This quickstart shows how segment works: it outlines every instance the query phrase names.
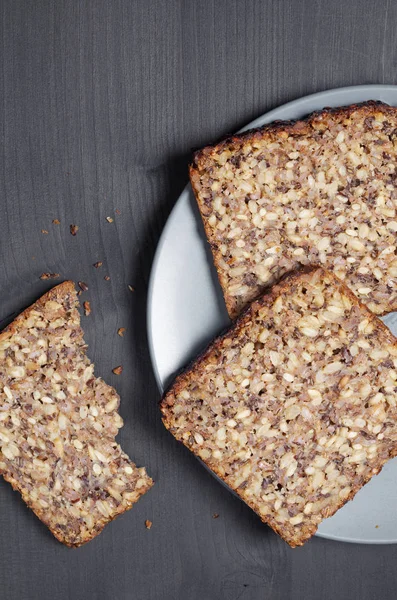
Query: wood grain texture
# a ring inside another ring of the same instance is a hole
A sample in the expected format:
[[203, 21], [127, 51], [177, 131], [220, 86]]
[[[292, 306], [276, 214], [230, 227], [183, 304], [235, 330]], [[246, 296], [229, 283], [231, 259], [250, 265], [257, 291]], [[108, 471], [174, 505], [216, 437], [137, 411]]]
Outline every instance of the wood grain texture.
[[[396, 4], [388, 0], [340, 0], [178, 0], [83, 0], [0, 0], [3, 45], [0, 72], [1, 155], [0, 188], [1, 207], [0, 236], [0, 321], [23, 308], [51, 286], [38, 278], [42, 272], [59, 272], [62, 278], [85, 281], [90, 289], [80, 297], [92, 301], [92, 314], [82, 320], [97, 374], [116, 386], [122, 398], [121, 411], [126, 423], [118, 439], [129, 455], [141, 465], [146, 465], [157, 484], [130, 512], [109, 526], [97, 540], [79, 550], [69, 550], [58, 544], [5, 483], [0, 484], [0, 582], [4, 599], [184, 600], [393, 599], [397, 585], [397, 546], [360, 546], [315, 539], [301, 549], [291, 550], [264, 526], [252, 512], [219, 485], [163, 428], [157, 404], [159, 396], [152, 374], [147, 347], [145, 317], [147, 286], [154, 250], [167, 216], [187, 180], [187, 162], [192, 150], [233, 131], [269, 109], [302, 95], [338, 86], [365, 83], [397, 83]], [[122, 376], [112, 375], [113, 366], [124, 365]], [[80, 226], [75, 238], [68, 232], [71, 223]], [[117, 335], [118, 327], [126, 327], [124, 339]], [[145, 518], [154, 522], [150, 531], [144, 527]], [[91, 267], [95, 261], [104, 261], [100, 269]]]

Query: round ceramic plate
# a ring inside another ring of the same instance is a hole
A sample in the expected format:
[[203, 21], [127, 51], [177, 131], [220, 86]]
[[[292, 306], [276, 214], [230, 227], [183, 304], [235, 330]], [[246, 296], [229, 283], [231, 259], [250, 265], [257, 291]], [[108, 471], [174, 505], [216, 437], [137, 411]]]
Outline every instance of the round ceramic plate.
[[[172, 380], [177, 372], [189, 363], [211, 339], [230, 323], [206, 238], [190, 185], [188, 185], [179, 198], [167, 222], [157, 249], [151, 275], [148, 304], [148, 336], [153, 367], [159, 387], [162, 391]], [[317, 535], [336, 540], [366, 543], [397, 543], [397, 458], [387, 464], [379, 476], [374, 477], [348, 504], [320, 525]], [[303, 117], [313, 111], [328, 107], [346, 105], [371, 99], [380, 100], [397, 107], [397, 86], [368, 85], [331, 90], [308, 96], [286, 104], [260, 117], [248, 125], [245, 129], [258, 127], [278, 119], [295, 119]], [[393, 332], [397, 335], [397, 313], [392, 313], [383, 319]]]

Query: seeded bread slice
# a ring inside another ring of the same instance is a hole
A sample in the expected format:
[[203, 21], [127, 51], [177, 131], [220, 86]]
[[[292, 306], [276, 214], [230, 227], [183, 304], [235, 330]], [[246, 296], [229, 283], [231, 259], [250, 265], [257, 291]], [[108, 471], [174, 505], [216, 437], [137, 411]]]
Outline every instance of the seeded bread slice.
[[94, 376], [94, 366], [87, 357], [77, 306], [77, 294], [72, 282], [65, 282], [51, 290], [14, 320], [0, 335], [0, 472], [22, 496], [25, 502], [48, 527], [57, 539], [68, 546], [79, 546], [95, 537], [109, 521], [130, 508], [154, 484], [143, 468], [137, 468], [114, 439], [123, 422], [118, 413], [119, 397], [114, 389]]
[[161, 402], [163, 422], [173, 435], [199, 457], [220, 477], [268, 524], [293, 547], [301, 545], [314, 534], [320, 522], [333, 514], [379, 471], [387, 460], [397, 454], [397, 343], [390, 331], [354, 295], [341, 281], [320, 267], [289, 276], [252, 304], [228, 332], [212, 343], [203, 355], [186, 372], [179, 376]]
[[373, 312], [380, 315], [397, 309], [397, 189], [397, 108], [372, 101], [362, 104], [314, 113], [304, 121], [275, 123], [228, 139], [214, 146], [210, 146], [197, 153], [190, 168], [190, 177], [212, 251], [229, 314], [233, 318], [266, 287], [278, 281], [284, 273], [295, 270], [299, 265], [321, 264], [341, 278]]

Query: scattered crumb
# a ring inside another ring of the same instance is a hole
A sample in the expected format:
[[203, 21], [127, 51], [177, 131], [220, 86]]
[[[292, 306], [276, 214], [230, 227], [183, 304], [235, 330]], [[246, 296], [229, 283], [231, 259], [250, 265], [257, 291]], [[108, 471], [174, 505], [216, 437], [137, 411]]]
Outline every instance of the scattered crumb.
[[82, 291], [80, 290], [78, 291], [77, 292], [77, 296], [80, 296], [82, 293]]
[[215, 519], [219, 518], [219, 514], [218, 513], [214, 513], [212, 516], [213, 519]]
[[113, 218], [108, 216], [107, 218], [106, 216], [106, 220], [110, 223], [111, 223], [115, 220]]
[[77, 225], [73, 224], [71, 225], [70, 226], [70, 231], [71, 235], [76, 236], [77, 232], [79, 229], [79, 227]]
[[78, 284], [82, 291], [84, 291], [84, 292], [88, 290], [89, 289], [86, 283], [82, 281], [78, 281]]
[[126, 330], [126, 328], [122, 327], [120, 328], [119, 328], [117, 332], [120, 337], [123, 337]]
[[60, 224], [60, 221], [57, 219], [53, 219], [52, 222], [53, 224], [58, 225]]
[[91, 313], [91, 306], [89, 301], [85, 301], [83, 304], [84, 309], [85, 313], [85, 316], [89, 316]]
[[375, 525], [375, 528], [379, 528], [379, 525]]
[[99, 261], [93, 264], [94, 268], [100, 268], [103, 264], [103, 262], [101, 261]]
[[107, 275], [103, 278], [107, 281], [111, 280], [110, 279], [110, 276], [108, 275]]
[[48, 234], [49, 233], [48, 230], [42, 229], [41, 232], [43, 234]]
[[135, 288], [133, 286], [129, 285], [128, 284], [128, 289], [132, 292], [136, 291], [135, 290]]
[[123, 371], [123, 367], [121, 365], [117, 367], [116, 367], [113, 369], [112, 370], [113, 373], [117, 375], [121, 375], [122, 371]]
[[121, 215], [121, 211], [119, 209], [115, 209], [115, 213], [119, 215], [120, 213]]
[[59, 277], [61, 275], [58, 273], [43, 273], [40, 275], [40, 279], [43, 280], [54, 279]]
[[151, 529], [152, 525], [152, 521], [148, 520], [145, 520], [145, 527], [149, 530]]

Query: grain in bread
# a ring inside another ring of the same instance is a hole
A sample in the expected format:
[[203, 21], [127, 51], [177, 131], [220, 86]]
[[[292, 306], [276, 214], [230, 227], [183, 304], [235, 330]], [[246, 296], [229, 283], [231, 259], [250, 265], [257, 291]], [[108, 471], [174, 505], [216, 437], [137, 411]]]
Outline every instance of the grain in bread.
[[201, 213], [230, 316], [234, 317], [265, 287], [277, 282], [284, 273], [295, 270], [299, 265], [321, 264], [341, 278], [373, 312], [380, 315], [397, 309], [397, 188], [397, 109], [381, 103], [369, 102], [363, 104], [315, 113], [304, 121], [275, 123], [231, 138], [197, 152], [190, 170], [191, 181]]
[[213, 342], [205, 353], [184, 373], [179, 376], [160, 404], [164, 423], [174, 436], [198, 456], [276, 531], [292, 546], [301, 545], [314, 534], [320, 522], [330, 516], [357, 492], [397, 451], [397, 346], [395, 338], [379, 319], [360, 303], [351, 291], [331, 273], [318, 267], [290, 276], [252, 303], [229, 331]]
[[94, 366], [87, 357], [77, 304], [76, 291], [72, 282], [66, 282], [54, 288], [18, 317], [0, 335], [0, 472], [22, 496], [25, 502], [49, 528], [58, 540], [69, 546], [79, 546], [95, 537], [109, 521], [130, 508], [153, 484], [144, 468], [137, 468], [114, 440], [123, 423], [118, 413], [119, 398], [115, 390], [101, 379], [94, 376]]

